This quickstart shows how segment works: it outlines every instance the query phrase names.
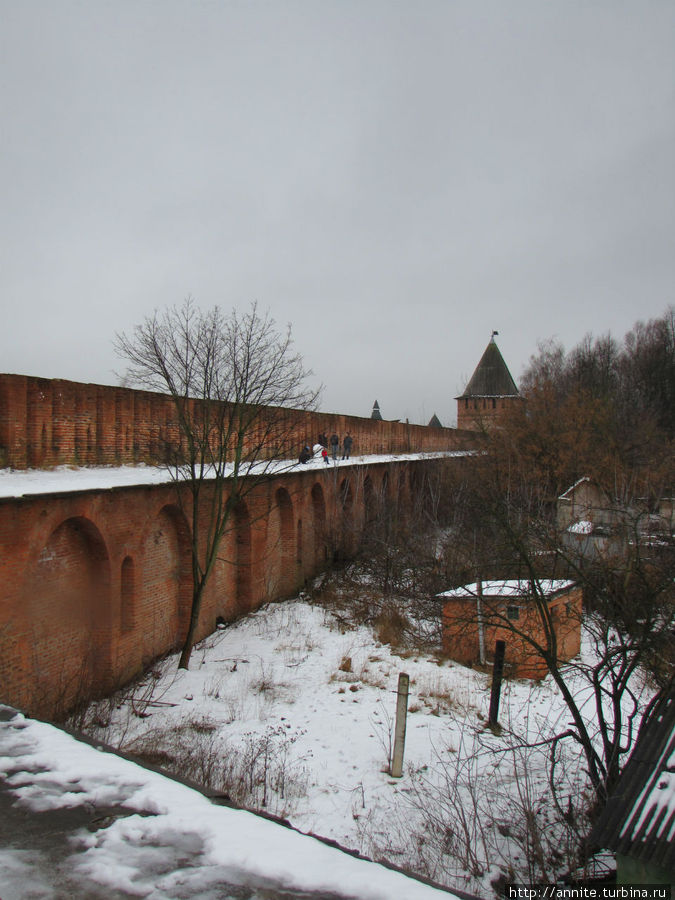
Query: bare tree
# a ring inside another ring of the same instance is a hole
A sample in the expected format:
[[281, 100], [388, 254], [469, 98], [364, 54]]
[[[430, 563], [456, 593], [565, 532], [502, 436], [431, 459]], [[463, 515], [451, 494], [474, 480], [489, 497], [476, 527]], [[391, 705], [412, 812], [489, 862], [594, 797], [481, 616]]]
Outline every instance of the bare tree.
[[260, 312], [254, 302], [243, 315], [234, 310], [227, 316], [217, 307], [203, 313], [190, 297], [181, 304], [148, 317], [129, 334], [118, 334], [115, 344], [118, 354], [128, 362], [127, 377], [131, 383], [170, 395], [175, 413], [174, 439], [166, 439], [164, 461], [178, 488], [177, 497], [191, 522], [192, 597], [190, 619], [178, 665], [188, 667], [198, 623], [203, 595], [237, 506], [269, 473], [281, 471], [297, 441], [298, 413], [315, 407], [319, 392], [305, 387], [308, 375], [300, 356], [293, 351], [290, 326], [281, 334], [269, 314]]

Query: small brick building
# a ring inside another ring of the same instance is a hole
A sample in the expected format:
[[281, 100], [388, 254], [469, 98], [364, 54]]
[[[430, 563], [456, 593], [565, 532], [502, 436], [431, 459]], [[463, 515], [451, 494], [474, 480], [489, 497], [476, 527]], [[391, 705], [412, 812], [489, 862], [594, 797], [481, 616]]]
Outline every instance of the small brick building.
[[[546, 647], [544, 618], [537, 602], [533, 597], [533, 587], [530, 581], [502, 580], [480, 582], [463, 586], [437, 595], [443, 602], [443, 650], [453, 659], [466, 665], [474, 665], [492, 662], [496, 640], [504, 640], [506, 645], [505, 672], [516, 677], [542, 678], [548, 673], [545, 663], [526, 638], [528, 637]], [[541, 580], [536, 583], [537, 596], [546, 602], [556, 634], [558, 660], [562, 662], [571, 659], [579, 653], [582, 611], [582, 590], [571, 581], [555, 580]]]

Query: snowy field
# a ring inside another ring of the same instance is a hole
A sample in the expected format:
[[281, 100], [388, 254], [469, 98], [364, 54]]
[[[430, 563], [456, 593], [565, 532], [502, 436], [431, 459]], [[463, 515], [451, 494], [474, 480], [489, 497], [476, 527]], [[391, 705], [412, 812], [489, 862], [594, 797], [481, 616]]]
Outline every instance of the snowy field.
[[[522, 879], [540, 875], [527, 869], [528, 837], [519, 826], [524, 811], [533, 810], [539, 818], [543, 840], [560, 849], [562, 866], [566, 839], [547, 808], [546, 749], [526, 751], [514, 745], [513, 734], [536, 741], [562, 729], [569, 716], [552, 682], [505, 681], [500, 712], [504, 733], [496, 735], [486, 727], [490, 684], [486, 675], [448, 661], [421, 655], [401, 657], [376, 641], [368, 627], [344, 628], [329, 610], [299, 600], [270, 605], [211, 636], [194, 650], [190, 671], [177, 671], [177, 655], [162, 661], [147, 680], [113, 704], [98, 706], [98, 737], [166, 767], [178, 765], [180, 772], [210, 783], [239, 803], [285, 817], [298, 829], [334, 839], [343, 846], [412, 869], [449, 886], [491, 896], [491, 881], [514, 872]], [[388, 773], [398, 673], [410, 674], [404, 777], [395, 780]], [[560, 787], [575, 803], [584, 784], [579, 758], [568, 755], [558, 774]], [[583, 687], [574, 688], [583, 704]], [[489, 818], [495, 827], [485, 833]]]

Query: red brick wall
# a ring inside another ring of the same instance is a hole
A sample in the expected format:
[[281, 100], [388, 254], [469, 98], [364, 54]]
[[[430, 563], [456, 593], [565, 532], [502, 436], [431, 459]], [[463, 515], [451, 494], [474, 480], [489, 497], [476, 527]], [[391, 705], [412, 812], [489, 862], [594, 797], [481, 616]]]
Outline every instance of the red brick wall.
[[[35, 714], [56, 715], [79, 701], [128, 681], [155, 657], [181, 645], [187, 624], [190, 604], [189, 509], [180, 511], [175, 485], [162, 485], [0, 499], [0, 699]], [[348, 520], [356, 531], [364, 526], [365, 495], [404, 494], [411, 468], [429, 466], [425, 461], [368, 465], [339, 470], [308, 470], [275, 478], [257, 487], [238, 508], [219, 555], [226, 560], [218, 564], [204, 598], [198, 637], [212, 633], [218, 616], [230, 620], [269, 599], [293, 595], [304, 582], [325, 567], [327, 547], [338, 548], [354, 539], [351, 530], [344, 528], [343, 498], [350, 496]]]
[[[123, 388], [7, 374], [0, 376], [0, 466], [17, 468], [54, 466], [63, 464], [86, 465], [110, 465], [158, 461], [166, 442], [176, 442], [178, 433], [171, 399], [165, 395]], [[289, 410], [287, 414], [293, 439], [287, 448], [289, 455], [295, 455], [304, 443], [315, 444], [319, 434], [336, 432], [341, 438], [349, 431], [354, 439], [353, 454], [394, 453], [467, 449], [474, 446], [475, 435], [448, 428], [436, 428], [327, 413], [313, 413]]]
[[[154, 658], [181, 644], [188, 622], [191, 599], [189, 502], [184, 513], [172, 485], [0, 499], [0, 698], [30, 711], [55, 715], [82, 699], [124, 683]], [[371, 500], [384, 492], [407, 498], [410, 467], [429, 465], [422, 462], [373, 465], [346, 470], [310, 471], [276, 478], [260, 486], [238, 506], [218, 564], [204, 597], [199, 636], [213, 632], [217, 615], [229, 620], [268, 599], [292, 595], [305, 580], [322, 569], [330, 553], [350, 550], [364, 519], [364, 494]], [[24, 468], [63, 465], [113, 465], [160, 461], [167, 442], [176, 445], [178, 432], [170, 397], [126, 388], [0, 374], [0, 467]], [[292, 426], [288, 453], [295, 454], [304, 443], [315, 444], [319, 433], [353, 434], [353, 455], [470, 449], [476, 437], [471, 433], [345, 416], [291, 411], [284, 413]]]
[[[541, 619], [533, 603], [524, 599], [513, 600], [508, 603], [486, 598], [483, 603], [484, 641], [487, 662], [492, 661], [496, 640], [502, 640], [506, 643], [505, 672], [516, 677], [543, 678], [548, 672], [545, 663], [528, 641], [508, 628], [499, 625], [498, 621], [507, 616], [507, 606], [512, 603], [520, 608], [520, 617], [514, 624], [515, 628], [528, 634], [543, 646], [547, 646]], [[475, 598], [454, 598], [446, 602], [443, 609], [443, 637], [444, 651], [452, 658], [466, 665], [477, 665], [480, 660], [479, 633]], [[549, 606], [556, 630], [558, 657], [560, 663], [571, 659], [579, 653], [580, 647], [582, 608], [582, 588], [574, 588], [551, 599]]]

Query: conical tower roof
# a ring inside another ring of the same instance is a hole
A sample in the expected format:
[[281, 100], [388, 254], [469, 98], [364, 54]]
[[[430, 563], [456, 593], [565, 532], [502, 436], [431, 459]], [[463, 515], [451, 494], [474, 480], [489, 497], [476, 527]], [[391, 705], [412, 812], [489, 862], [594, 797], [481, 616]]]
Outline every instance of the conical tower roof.
[[382, 418], [378, 402], [379, 401], [375, 400], [372, 411], [371, 415], [371, 419], [382, 421]]
[[442, 428], [443, 427], [439, 419], [435, 413], [434, 413], [428, 424], [428, 427]]
[[492, 397], [519, 396], [519, 391], [501, 354], [493, 336], [464, 391], [457, 399], [462, 399], [468, 397]]

